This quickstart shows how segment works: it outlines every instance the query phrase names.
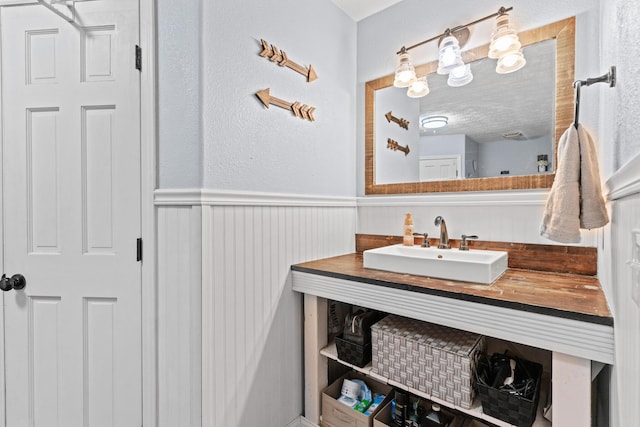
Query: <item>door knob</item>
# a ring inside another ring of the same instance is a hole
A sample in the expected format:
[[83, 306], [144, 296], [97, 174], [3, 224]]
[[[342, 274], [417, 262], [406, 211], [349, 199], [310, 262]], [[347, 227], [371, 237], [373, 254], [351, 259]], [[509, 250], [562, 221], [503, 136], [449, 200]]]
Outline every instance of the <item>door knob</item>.
[[26, 285], [26, 281], [25, 277], [21, 274], [14, 274], [11, 278], [7, 278], [4, 273], [0, 279], [0, 289], [5, 292], [14, 289], [18, 290], [23, 289]]

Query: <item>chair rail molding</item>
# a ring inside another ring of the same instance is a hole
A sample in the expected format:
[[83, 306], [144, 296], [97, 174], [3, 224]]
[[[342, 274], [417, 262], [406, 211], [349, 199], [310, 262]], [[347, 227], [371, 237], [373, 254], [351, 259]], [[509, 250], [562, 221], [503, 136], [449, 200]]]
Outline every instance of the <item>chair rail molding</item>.
[[607, 200], [611, 201], [635, 194], [640, 193], [640, 154], [638, 154], [624, 165], [609, 178], [605, 183], [605, 196]]
[[357, 201], [355, 197], [323, 196], [294, 194], [227, 190], [197, 189], [157, 189], [154, 194], [156, 206], [200, 205], [205, 206], [280, 206], [341, 207], [356, 207]]

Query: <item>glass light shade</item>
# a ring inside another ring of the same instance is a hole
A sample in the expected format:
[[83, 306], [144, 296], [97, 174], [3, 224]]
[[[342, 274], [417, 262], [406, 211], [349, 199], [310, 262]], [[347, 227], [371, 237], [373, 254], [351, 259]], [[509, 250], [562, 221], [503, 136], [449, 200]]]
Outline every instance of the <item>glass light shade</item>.
[[419, 98], [427, 95], [430, 91], [427, 80], [426, 76], [419, 78], [408, 88], [407, 92], [407, 96], [414, 98]]
[[521, 51], [517, 51], [503, 56], [498, 60], [496, 68], [496, 72], [500, 74], [505, 74], [514, 72], [524, 67], [526, 63], [526, 60], [523, 55]]
[[444, 127], [448, 124], [448, 118], [445, 116], [426, 116], [420, 118], [420, 124], [422, 128], [429, 129], [436, 129]]
[[453, 69], [464, 65], [464, 62], [462, 61], [460, 48], [458, 40], [453, 36], [447, 36], [441, 41], [439, 52], [439, 60], [437, 72], [439, 74], [448, 74]]
[[518, 36], [515, 30], [509, 28], [509, 17], [507, 13], [500, 15], [496, 18], [496, 28], [492, 35], [491, 42], [489, 50], [488, 57], [493, 59], [497, 59], [507, 54], [519, 51], [521, 47], [521, 44]]
[[453, 87], [458, 87], [463, 86], [469, 83], [473, 80], [473, 73], [472, 75], [470, 64], [466, 64], [462, 66], [455, 68], [449, 73], [449, 77], [447, 81], [448, 86]]
[[408, 87], [415, 82], [417, 78], [415, 72], [415, 67], [412, 65], [411, 60], [409, 53], [405, 52], [400, 54], [399, 55], [399, 63], [396, 69], [394, 82], [393, 85], [401, 88]]

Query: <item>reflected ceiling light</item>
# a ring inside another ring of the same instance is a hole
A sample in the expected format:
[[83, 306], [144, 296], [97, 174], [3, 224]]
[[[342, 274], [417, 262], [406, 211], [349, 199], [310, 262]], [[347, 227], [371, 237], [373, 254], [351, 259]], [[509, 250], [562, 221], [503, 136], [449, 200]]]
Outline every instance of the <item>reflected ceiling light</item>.
[[462, 62], [460, 45], [456, 37], [450, 35], [446, 35], [440, 44], [439, 51], [439, 61], [437, 71], [438, 74], [448, 74], [454, 69], [465, 65], [463, 61]]
[[437, 116], [425, 116], [420, 118], [420, 127], [427, 129], [438, 129], [447, 126], [448, 122], [448, 117], [439, 115]]
[[411, 86], [417, 79], [415, 71], [415, 67], [412, 65], [410, 56], [408, 52], [403, 48], [398, 55], [399, 62], [395, 73], [394, 86], [402, 88]]
[[419, 78], [408, 88], [407, 92], [407, 96], [414, 98], [418, 98], [426, 96], [430, 91], [427, 80], [426, 76]]
[[498, 60], [496, 68], [496, 72], [500, 74], [505, 74], [514, 72], [524, 67], [526, 60], [523, 55], [521, 51], [517, 51], [503, 56]]
[[494, 59], [498, 59], [505, 55], [519, 51], [521, 47], [520, 41], [516, 31], [509, 27], [509, 15], [505, 12], [497, 16], [496, 21], [496, 28], [493, 33], [489, 50], [488, 57]]
[[454, 87], [466, 85], [474, 79], [469, 66], [463, 62], [461, 50], [469, 38], [470, 32], [469, 27], [492, 18], [496, 18], [496, 28], [492, 34], [489, 58], [498, 59], [496, 72], [500, 74], [510, 73], [519, 70], [527, 63], [522, 53], [519, 38], [515, 30], [509, 27], [509, 13], [514, 7], [501, 7], [497, 12], [476, 20], [467, 24], [448, 29], [436, 36], [407, 47], [403, 46], [397, 53], [399, 61], [395, 74], [394, 86], [403, 88], [408, 87], [407, 95], [413, 97], [425, 96], [428, 92], [428, 85], [425, 93], [423, 85], [426, 86], [426, 81], [418, 83], [415, 68], [412, 64], [408, 51], [438, 39], [438, 74], [449, 74], [448, 85]]
[[466, 64], [459, 67], [454, 68], [449, 74], [447, 82], [448, 86], [453, 87], [459, 87], [469, 84], [473, 79], [473, 73], [472, 75], [470, 64]]

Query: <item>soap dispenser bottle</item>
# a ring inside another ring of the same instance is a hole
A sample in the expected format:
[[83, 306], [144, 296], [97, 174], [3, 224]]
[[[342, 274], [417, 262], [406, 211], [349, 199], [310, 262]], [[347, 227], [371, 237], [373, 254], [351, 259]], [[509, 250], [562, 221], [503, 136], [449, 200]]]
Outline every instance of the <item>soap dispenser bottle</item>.
[[408, 212], [405, 217], [404, 223], [403, 234], [403, 245], [408, 246], [414, 246], [414, 240], [413, 231], [414, 233], [412, 214]]

